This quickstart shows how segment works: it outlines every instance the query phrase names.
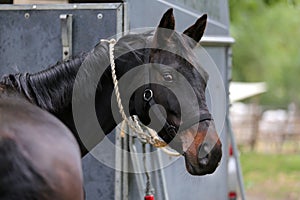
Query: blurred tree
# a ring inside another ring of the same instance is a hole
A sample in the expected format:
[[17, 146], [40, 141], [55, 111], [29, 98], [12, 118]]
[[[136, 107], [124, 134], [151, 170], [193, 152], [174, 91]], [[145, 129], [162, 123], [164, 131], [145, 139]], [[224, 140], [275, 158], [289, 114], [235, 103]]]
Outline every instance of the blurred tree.
[[237, 40], [233, 47], [233, 80], [238, 81], [266, 81], [268, 85], [268, 92], [262, 96], [260, 103], [275, 106], [286, 106], [291, 102], [296, 102], [300, 107], [300, 90], [298, 85], [300, 81], [300, 0], [242, 0], [230, 0], [231, 28], [231, 34]]

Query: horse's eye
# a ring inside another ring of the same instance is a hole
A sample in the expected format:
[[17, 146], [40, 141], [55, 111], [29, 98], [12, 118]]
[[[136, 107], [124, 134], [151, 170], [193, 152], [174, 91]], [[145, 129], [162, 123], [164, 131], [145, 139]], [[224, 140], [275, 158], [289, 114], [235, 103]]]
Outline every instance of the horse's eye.
[[163, 77], [166, 82], [172, 82], [173, 81], [173, 77], [172, 74], [168, 73], [164, 73], [166, 74], [163, 74]]

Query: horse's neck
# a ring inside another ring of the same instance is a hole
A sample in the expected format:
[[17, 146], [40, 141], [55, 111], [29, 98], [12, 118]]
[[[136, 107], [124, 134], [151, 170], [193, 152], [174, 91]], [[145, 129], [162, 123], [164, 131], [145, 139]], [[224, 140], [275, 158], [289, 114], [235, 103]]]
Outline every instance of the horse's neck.
[[[34, 74], [30, 74], [27, 83], [30, 87], [32, 92], [33, 93], [26, 98], [34, 98], [37, 105], [53, 114], [66, 124], [74, 133], [76, 130], [73, 118], [74, 101], [80, 101], [80, 107], [83, 107], [90, 99], [94, 97], [96, 113], [101, 127], [106, 135], [107, 134], [112, 131], [121, 120], [120, 118], [116, 119], [113, 116], [111, 109], [111, 97], [114, 88], [109, 67], [108, 49], [106, 45], [97, 45], [93, 51], [83, 56], [78, 57], [72, 60], [59, 64], [48, 69]], [[119, 79], [131, 67], [126, 67], [121, 64], [115, 67]], [[78, 95], [73, 91], [79, 91]], [[84, 119], [88, 122], [89, 118]]]

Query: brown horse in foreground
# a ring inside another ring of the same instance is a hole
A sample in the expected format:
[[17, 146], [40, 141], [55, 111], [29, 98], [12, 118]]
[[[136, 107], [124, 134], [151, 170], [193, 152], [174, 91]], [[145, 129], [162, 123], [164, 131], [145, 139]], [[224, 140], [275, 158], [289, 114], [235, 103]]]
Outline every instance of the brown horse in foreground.
[[81, 167], [81, 159], [78, 145], [71, 132], [57, 119], [47, 112], [31, 104], [23, 97], [18, 93], [12, 89], [0, 85], [0, 200], [83, 200], [83, 181]]

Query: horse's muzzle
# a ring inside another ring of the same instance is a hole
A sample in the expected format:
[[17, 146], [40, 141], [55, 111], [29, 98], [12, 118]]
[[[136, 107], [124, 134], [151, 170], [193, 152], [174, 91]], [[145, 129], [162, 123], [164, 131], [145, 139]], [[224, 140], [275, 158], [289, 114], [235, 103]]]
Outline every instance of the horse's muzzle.
[[222, 153], [221, 146], [218, 145], [220, 144], [214, 144], [212, 147], [212, 144], [205, 143], [199, 146], [198, 159], [199, 166], [202, 170], [201, 174], [209, 174], [214, 172], [218, 166], [222, 156]]
[[188, 157], [186, 153], [184, 154], [185, 158], [186, 166], [187, 171], [192, 175], [202, 176], [203, 175], [212, 174], [217, 168], [220, 162], [222, 155], [222, 153], [221, 149], [215, 146], [210, 152], [207, 152], [205, 156], [199, 156], [204, 153], [200, 149], [201, 153], [198, 153], [198, 160], [197, 158], [198, 163], [197, 164], [193, 164], [193, 162], [190, 162]]
[[204, 175], [213, 173], [219, 165], [222, 155], [222, 145], [218, 136], [215, 130], [213, 122], [211, 123], [208, 129], [204, 130], [199, 126], [195, 131], [195, 127], [190, 128], [192, 129], [187, 130], [186, 135], [181, 138], [186, 141], [190, 141], [188, 147], [186, 145], [184, 148], [184, 153], [186, 168], [189, 173], [193, 175]]

